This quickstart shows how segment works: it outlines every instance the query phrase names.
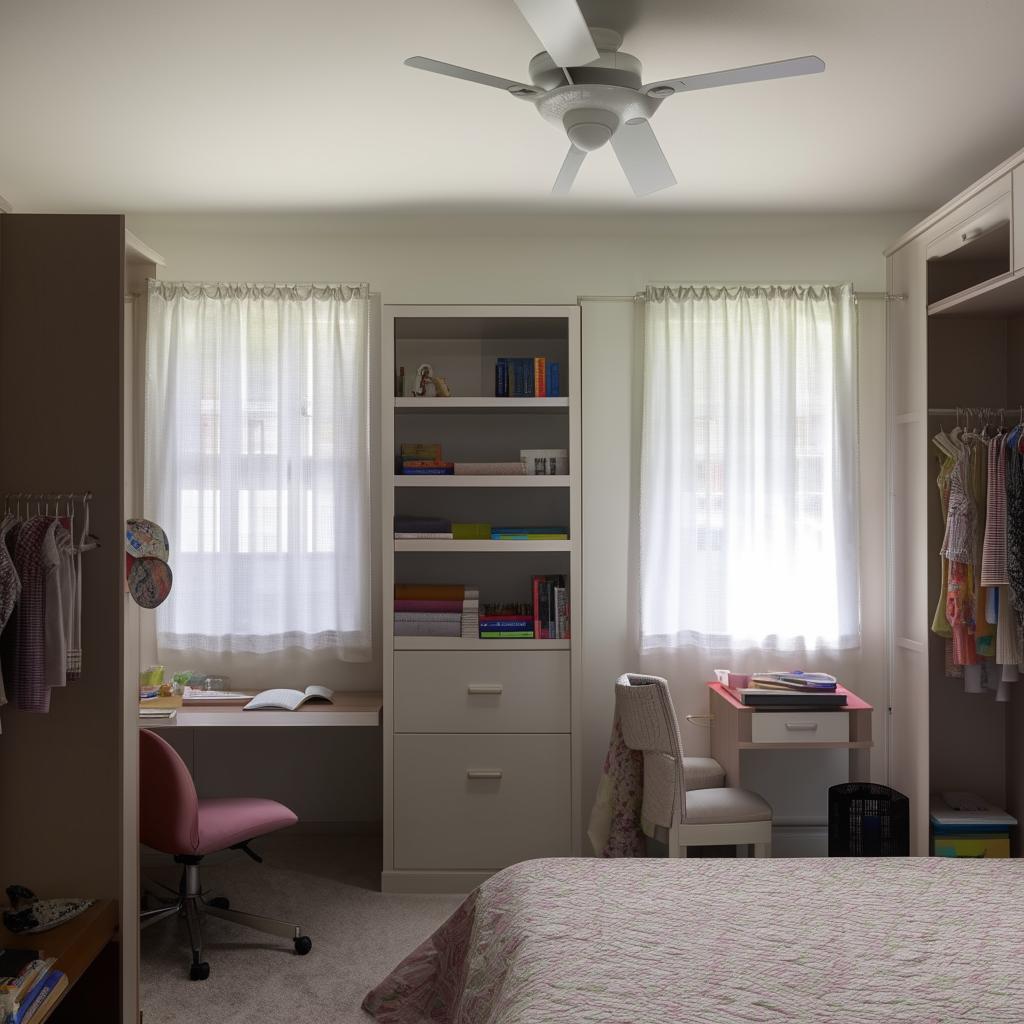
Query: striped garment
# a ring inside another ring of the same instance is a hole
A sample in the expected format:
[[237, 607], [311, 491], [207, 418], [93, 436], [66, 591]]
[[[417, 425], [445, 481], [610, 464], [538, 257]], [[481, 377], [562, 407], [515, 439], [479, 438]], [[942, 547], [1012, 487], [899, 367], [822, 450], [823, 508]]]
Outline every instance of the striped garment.
[[988, 445], [987, 508], [980, 584], [984, 586], [998, 587], [1010, 583], [1007, 575], [1006, 524], [1007, 513], [1006, 494], [1006, 434], [991, 438]]
[[50, 688], [47, 673], [46, 613], [47, 576], [57, 565], [48, 563], [47, 554], [54, 546], [46, 544], [47, 537], [56, 522], [52, 517], [37, 516], [22, 525], [17, 535], [14, 553], [14, 562], [21, 581], [21, 595], [16, 614], [11, 621], [17, 625], [14, 637], [13, 668], [7, 679], [13, 703], [21, 710], [46, 713], [49, 709]]
[[974, 567], [976, 560], [976, 508], [971, 489], [971, 450], [966, 446], [959, 456], [950, 478], [949, 500], [943, 545], [940, 553], [952, 563], [957, 562]]

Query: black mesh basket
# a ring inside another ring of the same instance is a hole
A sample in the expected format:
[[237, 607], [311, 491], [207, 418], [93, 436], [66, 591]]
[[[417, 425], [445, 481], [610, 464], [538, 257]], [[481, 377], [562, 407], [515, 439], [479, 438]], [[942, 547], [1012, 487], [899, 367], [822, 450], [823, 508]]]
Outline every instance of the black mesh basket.
[[909, 856], [909, 801], [906, 796], [886, 786], [867, 783], [847, 783], [829, 787], [828, 840], [828, 856], [833, 857]]

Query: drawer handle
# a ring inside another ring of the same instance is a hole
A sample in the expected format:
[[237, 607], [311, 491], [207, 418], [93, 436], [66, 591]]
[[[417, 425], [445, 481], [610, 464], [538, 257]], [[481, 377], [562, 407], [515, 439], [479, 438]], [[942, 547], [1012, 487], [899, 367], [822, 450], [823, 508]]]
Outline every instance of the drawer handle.
[[503, 688], [501, 684], [470, 684], [467, 688], [468, 695], [499, 695], [503, 693]]
[[786, 722], [785, 725], [786, 729], [790, 731], [816, 731], [818, 727], [818, 723], [815, 722], [809, 723]]
[[493, 780], [502, 778], [503, 772], [500, 770], [469, 769], [466, 774], [468, 779], [484, 779]]

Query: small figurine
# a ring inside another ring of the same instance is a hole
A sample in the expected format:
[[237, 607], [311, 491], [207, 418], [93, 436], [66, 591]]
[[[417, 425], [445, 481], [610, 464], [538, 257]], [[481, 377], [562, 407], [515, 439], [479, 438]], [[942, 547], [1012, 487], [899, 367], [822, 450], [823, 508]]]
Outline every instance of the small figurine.
[[417, 368], [416, 377], [417, 382], [411, 393], [415, 397], [425, 397], [428, 384], [432, 385], [434, 390], [434, 397], [445, 398], [451, 397], [451, 391], [445, 377], [435, 376], [431, 364], [422, 364]]
[[433, 371], [430, 364], [421, 364], [416, 371], [416, 383], [413, 388], [411, 394], [415, 397], [425, 397], [427, 385], [430, 381], [433, 375]]

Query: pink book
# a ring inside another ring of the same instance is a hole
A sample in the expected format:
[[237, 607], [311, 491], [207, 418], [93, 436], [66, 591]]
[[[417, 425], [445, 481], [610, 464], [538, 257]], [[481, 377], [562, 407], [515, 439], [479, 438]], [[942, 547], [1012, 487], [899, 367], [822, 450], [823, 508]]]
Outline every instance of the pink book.
[[397, 599], [394, 603], [394, 611], [399, 612], [429, 612], [440, 613], [463, 612], [463, 601], [457, 601]]

